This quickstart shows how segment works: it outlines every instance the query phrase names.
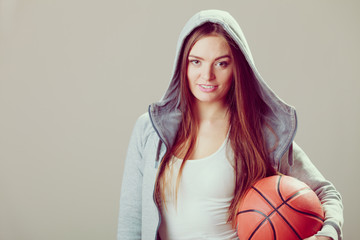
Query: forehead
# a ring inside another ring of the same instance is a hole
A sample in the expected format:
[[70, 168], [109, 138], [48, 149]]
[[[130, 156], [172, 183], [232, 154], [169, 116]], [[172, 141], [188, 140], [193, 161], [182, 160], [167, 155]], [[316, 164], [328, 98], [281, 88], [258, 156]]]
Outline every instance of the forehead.
[[223, 36], [217, 35], [213, 34], [215, 35], [208, 35], [201, 38], [197, 41], [191, 49], [189, 53], [189, 55], [193, 55], [201, 57], [215, 57], [215, 58], [222, 55], [229, 55], [231, 54], [231, 50], [229, 45], [225, 38]]

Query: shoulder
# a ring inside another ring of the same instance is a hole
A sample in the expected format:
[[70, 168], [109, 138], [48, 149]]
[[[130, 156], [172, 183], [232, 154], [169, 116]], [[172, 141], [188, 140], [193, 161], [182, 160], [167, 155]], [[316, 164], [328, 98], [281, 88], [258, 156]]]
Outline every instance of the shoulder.
[[145, 133], [153, 131], [156, 131], [153, 128], [150, 117], [148, 112], [146, 112], [142, 114], [137, 118], [134, 129], [139, 131], [143, 131], [141, 132]]
[[136, 137], [136, 139], [140, 140], [141, 144], [144, 145], [147, 141], [149, 137], [155, 134], [156, 134], [155, 129], [154, 129], [148, 112], [146, 112], [142, 114], [137, 118], [133, 131], [133, 137]]

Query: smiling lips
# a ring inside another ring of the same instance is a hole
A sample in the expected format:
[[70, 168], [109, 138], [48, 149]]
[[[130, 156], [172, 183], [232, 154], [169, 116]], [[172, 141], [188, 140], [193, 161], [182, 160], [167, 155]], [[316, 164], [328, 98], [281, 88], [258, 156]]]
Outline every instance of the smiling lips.
[[214, 91], [219, 87], [214, 85], [198, 84], [199, 89], [203, 92], [212, 92]]

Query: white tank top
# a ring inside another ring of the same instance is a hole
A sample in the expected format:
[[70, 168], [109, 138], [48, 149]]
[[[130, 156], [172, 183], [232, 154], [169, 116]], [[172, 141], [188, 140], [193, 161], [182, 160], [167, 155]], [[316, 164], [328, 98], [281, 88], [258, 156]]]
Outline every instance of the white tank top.
[[230, 161], [232, 158], [230, 145], [226, 139], [220, 148], [214, 153], [207, 157], [200, 159], [186, 161], [180, 180], [177, 198], [177, 204], [174, 199], [177, 176], [183, 159], [173, 157], [169, 172], [165, 175], [166, 181], [172, 181], [167, 185], [171, 188], [166, 190], [166, 210], [163, 203], [161, 209], [162, 219], [159, 230], [160, 236], [162, 240], [174, 240], [225, 239], [238, 239], [236, 232], [227, 221], [228, 217], [228, 208], [233, 198], [235, 183], [235, 178], [234, 169]]

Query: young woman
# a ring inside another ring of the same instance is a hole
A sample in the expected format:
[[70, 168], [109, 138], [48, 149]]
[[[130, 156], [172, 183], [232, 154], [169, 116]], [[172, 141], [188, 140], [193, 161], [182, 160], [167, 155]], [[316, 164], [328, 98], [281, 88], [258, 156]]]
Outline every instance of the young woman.
[[265, 83], [256, 69], [246, 41], [240, 28], [234, 19], [226, 12], [215, 10], [208, 10], [197, 13], [188, 21], [179, 37], [173, 75], [168, 89], [162, 99], [149, 107], [149, 111], [138, 119], [132, 134], [126, 160], [121, 193], [118, 232], [118, 239], [237, 239], [236, 230], [236, 211], [244, 193], [256, 180], [279, 173], [293, 176], [307, 183], [317, 194], [323, 205], [325, 213], [325, 221], [321, 230], [310, 239], [342, 239], [341, 227], [343, 219], [341, 197], [332, 184], [323, 177], [300, 148], [293, 140], [295, 135], [297, 123], [295, 110], [280, 99]]

